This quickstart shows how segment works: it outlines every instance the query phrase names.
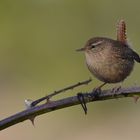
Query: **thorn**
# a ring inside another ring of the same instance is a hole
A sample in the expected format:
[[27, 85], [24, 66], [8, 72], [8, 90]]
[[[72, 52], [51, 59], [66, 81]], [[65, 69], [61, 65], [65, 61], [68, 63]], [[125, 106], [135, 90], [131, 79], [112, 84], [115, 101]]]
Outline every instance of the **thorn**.
[[29, 118], [29, 119], [34, 127], [35, 127], [35, 122], [34, 124], [35, 116], [32, 117]]
[[[30, 99], [26, 99], [25, 102], [26, 109], [31, 109], [32, 107], [32, 105], [31, 105], [33, 101]], [[35, 120], [35, 116], [30, 116], [29, 119], [34, 127], [35, 127], [34, 120]]]
[[135, 103], [137, 103], [140, 97], [138, 95], [134, 95], [133, 98]]
[[84, 111], [85, 115], [87, 114], [87, 108], [86, 103], [84, 97], [85, 96], [81, 93], [79, 93], [78, 92], [77, 97]]

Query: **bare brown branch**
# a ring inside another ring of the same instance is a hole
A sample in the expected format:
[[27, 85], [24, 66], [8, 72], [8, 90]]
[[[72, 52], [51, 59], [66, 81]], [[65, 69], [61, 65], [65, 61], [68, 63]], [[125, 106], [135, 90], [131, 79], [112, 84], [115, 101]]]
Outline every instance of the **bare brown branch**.
[[[76, 105], [80, 104], [78, 98], [77, 100], [77, 96], [72, 96], [74, 97], [70, 97], [55, 101], [48, 102], [47, 104], [44, 104], [37, 106], [31, 108], [20, 112], [9, 117], [0, 121], [0, 130], [2, 130], [14, 125], [18, 123], [40, 115], [46, 113], [60, 109]], [[137, 95], [140, 96], [140, 87], [131, 87], [127, 88], [123, 88], [118, 91], [114, 93], [114, 91], [112, 94], [112, 90], [103, 90], [101, 94], [97, 97], [93, 96], [90, 95], [94, 93], [93, 92], [87, 93], [83, 93], [85, 100], [85, 102], [100, 101], [111, 99], [121, 98], [128, 97], [132, 97]]]

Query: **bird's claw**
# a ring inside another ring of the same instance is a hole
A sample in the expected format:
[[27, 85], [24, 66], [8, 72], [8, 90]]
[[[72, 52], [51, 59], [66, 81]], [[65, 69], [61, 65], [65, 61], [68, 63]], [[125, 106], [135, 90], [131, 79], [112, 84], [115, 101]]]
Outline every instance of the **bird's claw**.
[[111, 92], [114, 93], [115, 93], [119, 92], [122, 87], [120, 86], [118, 87], [116, 87], [112, 88]]
[[94, 98], [98, 98], [100, 96], [101, 92], [101, 88], [97, 88], [93, 89], [93, 90], [91, 94], [91, 97]]

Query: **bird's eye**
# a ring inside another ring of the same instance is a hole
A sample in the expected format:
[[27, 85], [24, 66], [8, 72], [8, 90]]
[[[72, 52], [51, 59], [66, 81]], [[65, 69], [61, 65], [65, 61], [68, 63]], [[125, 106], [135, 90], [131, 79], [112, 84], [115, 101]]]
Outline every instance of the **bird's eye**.
[[95, 48], [97, 46], [101, 45], [103, 41], [99, 41], [95, 42], [91, 44], [91, 48]]
[[96, 47], [95, 44], [91, 44], [91, 48], [95, 48]]

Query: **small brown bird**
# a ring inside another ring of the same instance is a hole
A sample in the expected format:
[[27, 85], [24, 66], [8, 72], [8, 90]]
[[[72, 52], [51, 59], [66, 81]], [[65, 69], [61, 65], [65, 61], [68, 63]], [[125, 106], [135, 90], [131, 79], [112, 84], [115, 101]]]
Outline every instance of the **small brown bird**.
[[109, 83], [117, 83], [123, 81], [129, 76], [133, 69], [135, 61], [140, 63], [140, 58], [138, 54], [134, 51], [132, 49], [128, 43], [127, 41], [126, 34], [126, 25], [124, 21], [125, 20], [120, 20], [117, 27], [117, 40], [114, 40], [109, 38], [103, 37], [97, 37], [89, 39], [86, 44], [83, 48], [76, 50], [79, 51], [84, 51], [86, 59], [86, 63], [89, 70], [95, 77], [104, 83], [100, 86], [97, 88], [100, 88], [106, 84]]

